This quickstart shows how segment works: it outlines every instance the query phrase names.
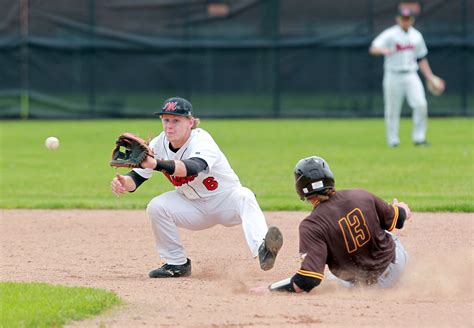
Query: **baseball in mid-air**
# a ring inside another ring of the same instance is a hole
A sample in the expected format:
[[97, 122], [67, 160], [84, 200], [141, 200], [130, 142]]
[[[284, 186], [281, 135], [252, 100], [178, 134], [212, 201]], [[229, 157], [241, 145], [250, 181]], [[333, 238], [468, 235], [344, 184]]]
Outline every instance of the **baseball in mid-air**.
[[56, 150], [59, 146], [59, 139], [55, 137], [51, 136], [52, 137], [48, 137], [45, 141], [45, 146], [50, 150]]

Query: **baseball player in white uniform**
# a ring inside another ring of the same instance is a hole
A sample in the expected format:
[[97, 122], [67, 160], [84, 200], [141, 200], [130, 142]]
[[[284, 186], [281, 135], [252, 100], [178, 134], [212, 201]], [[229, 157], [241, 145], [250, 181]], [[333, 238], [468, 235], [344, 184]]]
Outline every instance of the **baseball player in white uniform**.
[[209, 133], [198, 127], [199, 119], [193, 117], [192, 104], [183, 98], [176, 97], [166, 100], [160, 112], [154, 113], [161, 116], [163, 131], [148, 144], [154, 153], [154, 157], [149, 157], [141, 164], [142, 168], [135, 169], [124, 175], [117, 175], [112, 181], [112, 191], [117, 194], [132, 192], [153, 175], [154, 171], [161, 171], [175, 187], [175, 190], [161, 194], [150, 201], [147, 208], [158, 253], [166, 263], [161, 267], [150, 272], [150, 278], [160, 278], [189, 276], [191, 272], [191, 261], [187, 256], [178, 232], [178, 227], [194, 230], [206, 229], [219, 224], [230, 226], [241, 224], [248, 245], [253, 256], [259, 257], [261, 269], [266, 270], [272, 269], [277, 254], [282, 245], [283, 240], [280, 230], [275, 227], [267, 228], [266, 220], [252, 191], [242, 186], [237, 176], [231, 167], [227, 159]]
[[395, 147], [399, 145], [399, 126], [401, 110], [405, 96], [413, 112], [413, 124], [412, 139], [414, 144], [418, 146], [424, 146], [428, 145], [426, 138], [427, 124], [427, 102], [423, 85], [417, 73], [419, 67], [427, 81], [432, 79], [433, 75], [426, 56], [428, 52], [422, 34], [413, 27], [414, 15], [410, 9], [402, 7], [396, 19], [397, 24], [385, 30], [374, 39], [369, 50], [370, 54], [377, 56], [384, 55], [384, 77], [383, 81], [384, 99], [384, 112], [387, 142], [390, 147]]

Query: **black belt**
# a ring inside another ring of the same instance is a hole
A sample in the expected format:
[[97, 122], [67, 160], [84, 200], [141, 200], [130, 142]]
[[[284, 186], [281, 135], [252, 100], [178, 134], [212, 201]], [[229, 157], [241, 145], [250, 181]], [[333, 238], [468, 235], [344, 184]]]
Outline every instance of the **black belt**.
[[399, 74], [404, 74], [411, 73], [414, 71], [408, 70], [401, 70], [397, 71], [389, 71], [391, 72]]

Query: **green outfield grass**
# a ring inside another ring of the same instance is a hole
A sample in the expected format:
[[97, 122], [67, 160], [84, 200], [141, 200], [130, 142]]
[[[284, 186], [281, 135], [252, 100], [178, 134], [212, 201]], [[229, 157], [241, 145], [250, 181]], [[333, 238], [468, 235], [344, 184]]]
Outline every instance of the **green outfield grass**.
[[94, 315], [96, 315], [116, 304], [122, 303], [115, 294], [103, 290], [88, 288], [80, 288], [76, 287], [72, 288], [50, 285], [42, 283], [30, 283], [30, 284], [7, 282], [2, 282], [0, 285], [0, 327], [58, 327], [72, 320], [79, 320]]
[[[474, 120], [467, 118], [450, 119], [430, 119], [428, 138], [433, 146], [426, 148], [415, 148], [410, 141], [411, 120], [404, 119], [401, 125], [401, 145], [395, 149], [388, 148], [385, 143], [383, 119], [345, 120], [203, 120], [201, 126], [211, 132], [244, 184], [253, 190], [264, 210], [306, 210], [310, 207], [298, 199], [293, 187], [293, 169], [298, 159], [316, 154], [327, 159], [335, 175], [337, 188], [363, 188], [373, 192], [389, 202], [395, 197], [409, 203], [414, 211], [474, 211], [473, 174]], [[157, 120], [44, 121], [1, 121], [1, 156], [0, 160], [1, 176], [0, 208], [144, 208], [151, 198], [164, 191], [171, 190], [172, 186], [158, 173], [136, 192], [119, 198], [110, 193], [110, 181], [116, 172], [126, 173], [124, 169], [116, 170], [107, 166], [116, 136], [125, 131], [136, 133], [145, 138], [151, 137], [161, 132], [161, 123]], [[48, 151], [44, 146], [44, 139], [51, 135], [59, 137], [62, 146], [56, 151]]]

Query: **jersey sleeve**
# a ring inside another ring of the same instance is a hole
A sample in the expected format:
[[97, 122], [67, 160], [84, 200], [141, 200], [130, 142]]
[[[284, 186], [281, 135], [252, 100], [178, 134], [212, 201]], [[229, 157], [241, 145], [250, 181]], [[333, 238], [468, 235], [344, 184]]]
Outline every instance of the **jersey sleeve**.
[[416, 47], [416, 55], [417, 59], [419, 59], [425, 57], [428, 53], [428, 51], [423, 37], [420, 32], [419, 38], [420, 36], [420, 40], [418, 43]]
[[387, 203], [381, 199], [374, 195], [372, 195], [378, 216], [380, 220], [381, 227], [386, 230], [391, 231], [396, 227], [399, 216], [399, 209], [397, 206]]
[[300, 242], [299, 249], [302, 261], [301, 267], [297, 272], [297, 274], [307, 277], [316, 278], [322, 280], [324, 279], [324, 270], [328, 254], [327, 245], [320, 231], [309, 221], [303, 220], [299, 227], [299, 232]]
[[390, 39], [389, 38], [389, 34], [388, 30], [386, 30], [378, 35], [373, 41], [371, 45], [372, 47], [377, 48], [389, 48], [390, 46], [390, 42], [389, 44]]
[[187, 158], [191, 158], [195, 157], [203, 159], [207, 164], [207, 170], [211, 170], [217, 159], [220, 151], [218, 146], [214, 140], [209, 134], [203, 130], [199, 130], [197, 137], [193, 139], [193, 142], [190, 148], [190, 152]]
[[138, 168], [133, 169], [133, 171], [142, 177], [146, 179], [148, 179], [152, 177], [154, 171], [151, 169], [145, 168], [147, 169]]

